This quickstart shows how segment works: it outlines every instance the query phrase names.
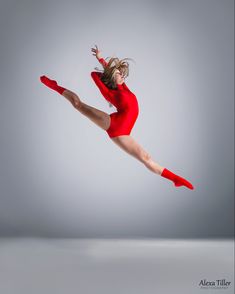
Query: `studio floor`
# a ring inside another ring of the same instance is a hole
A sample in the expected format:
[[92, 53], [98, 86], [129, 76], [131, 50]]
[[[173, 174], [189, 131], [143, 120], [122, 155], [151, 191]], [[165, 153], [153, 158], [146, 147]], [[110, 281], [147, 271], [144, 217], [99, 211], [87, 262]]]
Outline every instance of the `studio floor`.
[[2, 238], [0, 240], [0, 294], [7, 294], [104, 294], [179, 294], [199, 294], [203, 293], [212, 294], [234, 294], [234, 240], [230, 239], [211, 240], [153, 239], [64, 239], [40, 238]]

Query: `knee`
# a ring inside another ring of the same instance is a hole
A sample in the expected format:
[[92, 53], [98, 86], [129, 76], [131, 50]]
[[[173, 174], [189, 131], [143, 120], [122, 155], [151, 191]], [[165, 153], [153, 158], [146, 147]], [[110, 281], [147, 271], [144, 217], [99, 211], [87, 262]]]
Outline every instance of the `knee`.
[[80, 99], [74, 99], [73, 102], [73, 106], [78, 110], [80, 110], [82, 107], [82, 103]]
[[74, 103], [74, 106], [75, 108], [79, 108], [81, 104], [81, 102], [79, 100], [75, 99], [73, 105]]

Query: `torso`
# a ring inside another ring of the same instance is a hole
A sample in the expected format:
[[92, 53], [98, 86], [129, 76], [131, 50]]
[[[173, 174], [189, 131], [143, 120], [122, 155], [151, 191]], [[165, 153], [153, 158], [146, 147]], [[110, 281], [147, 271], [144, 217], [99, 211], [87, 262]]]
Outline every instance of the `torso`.
[[108, 131], [108, 134], [112, 137], [123, 135], [129, 135], [134, 125], [139, 113], [139, 108], [137, 99], [135, 95], [126, 87], [120, 86], [120, 84], [117, 90], [111, 90], [113, 97], [113, 105], [117, 108], [117, 112], [115, 112], [110, 115], [111, 119], [112, 120], [111, 125]]

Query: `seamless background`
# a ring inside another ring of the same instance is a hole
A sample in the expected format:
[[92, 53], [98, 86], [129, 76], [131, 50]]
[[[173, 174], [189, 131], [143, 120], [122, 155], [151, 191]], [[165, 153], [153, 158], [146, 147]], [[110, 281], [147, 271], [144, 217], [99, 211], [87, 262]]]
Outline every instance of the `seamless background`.
[[[1, 88], [0, 109], [0, 236], [90, 237], [194, 238], [233, 237], [234, 224], [234, 84], [234, 4], [232, 0], [190, 0], [100, 1], [58, 1], [0, 0], [0, 84]], [[131, 134], [152, 156], [161, 165], [184, 177], [193, 183], [195, 190], [174, 187], [173, 183], [151, 172], [142, 164], [114, 145], [105, 132], [75, 110], [69, 102], [61, 96], [40, 83], [39, 77], [44, 74], [57, 80], [59, 84], [77, 93], [84, 102], [109, 113], [116, 109], [110, 108], [91, 79], [90, 72], [97, 66], [101, 68], [91, 51], [94, 44], [98, 45], [104, 57], [116, 56], [120, 58], [128, 57], [134, 59], [130, 64], [130, 75], [125, 82], [138, 98], [140, 109], [139, 117]]]

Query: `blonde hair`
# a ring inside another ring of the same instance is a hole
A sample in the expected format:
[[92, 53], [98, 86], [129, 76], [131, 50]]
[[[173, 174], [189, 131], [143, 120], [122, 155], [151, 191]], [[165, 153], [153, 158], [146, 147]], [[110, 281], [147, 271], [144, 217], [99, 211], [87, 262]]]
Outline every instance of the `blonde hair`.
[[[120, 59], [116, 57], [111, 57], [107, 64], [102, 72], [103, 73], [101, 79], [101, 80], [108, 88], [113, 89], [117, 89], [117, 86], [115, 80], [115, 71], [118, 69], [124, 76], [125, 77], [129, 76], [129, 63], [124, 60], [133, 59], [129, 58]], [[96, 68], [94, 68], [98, 70], [100, 69]]]

